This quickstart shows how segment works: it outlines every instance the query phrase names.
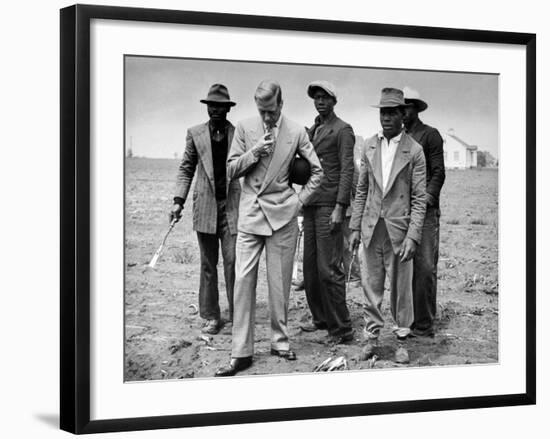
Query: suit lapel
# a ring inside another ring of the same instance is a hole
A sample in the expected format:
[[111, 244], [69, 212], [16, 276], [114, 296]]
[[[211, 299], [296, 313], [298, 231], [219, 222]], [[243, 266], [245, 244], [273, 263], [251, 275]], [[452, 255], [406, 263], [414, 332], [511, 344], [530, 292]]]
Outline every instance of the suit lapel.
[[260, 190], [262, 193], [279, 173], [282, 165], [290, 152], [290, 146], [293, 140], [289, 138], [289, 133], [286, 127], [285, 117], [283, 116], [281, 120], [281, 124], [273, 153], [265, 175], [264, 181]]
[[209, 181], [213, 189], [215, 188], [214, 178], [213, 171], [213, 163], [211, 142], [208, 124], [207, 122], [203, 127], [199, 135], [196, 147], [202, 162]]
[[369, 159], [370, 165], [373, 171], [375, 180], [382, 192], [383, 187], [383, 183], [381, 165], [381, 143], [380, 139], [377, 139], [376, 144], [370, 144], [366, 151], [367, 158]]
[[330, 125], [323, 127], [323, 128], [317, 137], [315, 137], [313, 143], [315, 147], [317, 147], [325, 137], [333, 132], [333, 128], [332, 125]]
[[384, 196], [388, 193], [392, 186], [394, 182], [396, 177], [403, 168], [409, 163], [410, 159], [410, 151], [411, 145], [409, 141], [409, 136], [405, 133], [403, 133], [400, 141], [397, 148], [393, 162], [390, 174], [386, 188], [384, 192]]
[[228, 128], [228, 133], [227, 131], [228, 137], [228, 142], [227, 155], [229, 155], [229, 151], [230, 151], [234, 134], [234, 130], [235, 130], [234, 126], [231, 123]]
[[[227, 158], [231, 149], [232, 142], [234, 134], [235, 127], [230, 123], [229, 122], [229, 126], [227, 130], [227, 139], [228, 143], [226, 161], [227, 163]], [[228, 196], [231, 185], [231, 181], [227, 175], [226, 177], [226, 193]]]
[[[310, 130], [310, 139], [314, 146], [316, 148], [321, 142], [325, 137], [333, 132], [333, 126], [336, 119], [335, 114], [330, 120], [326, 122], [317, 136], [315, 138], [315, 124]], [[317, 116], [318, 118], [321, 116]]]

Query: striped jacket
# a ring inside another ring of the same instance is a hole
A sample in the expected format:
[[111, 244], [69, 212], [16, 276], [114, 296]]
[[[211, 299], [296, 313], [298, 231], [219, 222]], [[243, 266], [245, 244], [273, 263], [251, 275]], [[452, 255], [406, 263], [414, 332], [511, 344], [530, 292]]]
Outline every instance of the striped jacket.
[[[193, 230], [204, 233], [216, 234], [217, 228], [217, 205], [215, 193], [215, 185], [211, 143], [209, 126], [207, 122], [193, 127], [188, 130], [186, 141], [186, 148], [177, 174], [175, 196], [183, 199], [184, 204], [188, 196], [193, 178], [196, 174], [193, 196]], [[228, 181], [226, 185], [227, 194], [226, 203], [226, 213], [230, 234], [237, 234], [238, 209], [240, 196], [240, 184], [238, 180]], [[229, 121], [227, 127], [228, 151], [233, 138], [234, 126]]]

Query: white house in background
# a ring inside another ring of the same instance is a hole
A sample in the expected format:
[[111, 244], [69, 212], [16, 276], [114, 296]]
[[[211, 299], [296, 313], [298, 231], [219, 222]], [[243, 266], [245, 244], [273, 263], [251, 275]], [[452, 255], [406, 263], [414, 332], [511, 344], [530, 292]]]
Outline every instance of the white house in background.
[[468, 144], [457, 136], [454, 131], [454, 129], [449, 129], [448, 132], [443, 134], [444, 146], [443, 144], [444, 152], [445, 168], [454, 168], [465, 169], [475, 167], [477, 167], [477, 146]]

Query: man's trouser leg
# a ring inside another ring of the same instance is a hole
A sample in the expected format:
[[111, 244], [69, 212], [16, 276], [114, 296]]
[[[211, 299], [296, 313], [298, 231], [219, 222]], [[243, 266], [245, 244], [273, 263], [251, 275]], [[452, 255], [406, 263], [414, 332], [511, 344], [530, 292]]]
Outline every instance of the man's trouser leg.
[[220, 316], [218, 282], [217, 268], [218, 258], [218, 235], [199, 232], [197, 232], [198, 241], [200, 252], [200, 264], [201, 268], [200, 272], [199, 295], [199, 307], [200, 315], [203, 319], [210, 320], [219, 320]]
[[414, 320], [413, 299], [412, 289], [413, 271], [413, 261], [409, 260], [401, 263], [399, 254], [395, 254], [389, 236], [386, 231], [387, 239], [387, 244], [384, 249], [385, 257], [386, 270], [389, 275], [390, 287], [390, 300], [392, 316], [397, 327], [395, 332], [398, 337], [406, 337], [410, 332], [410, 327]]
[[422, 239], [418, 247], [414, 260], [413, 292], [414, 304], [414, 322], [412, 327], [417, 330], [429, 332], [433, 330], [433, 324], [436, 313], [437, 273], [437, 267], [439, 252], [439, 222], [440, 212], [438, 207], [428, 207], [426, 213], [422, 235]]
[[288, 312], [288, 304], [292, 278], [292, 270], [297, 241], [298, 227], [296, 220], [294, 219], [286, 225], [265, 238], [267, 275], [268, 287], [268, 295], [271, 325], [271, 348], [279, 350], [289, 350], [289, 342], [287, 322]]
[[363, 259], [365, 263], [361, 265], [361, 281], [366, 300], [365, 311], [366, 329], [369, 338], [378, 338], [380, 331], [384, 325], [384, 321], [381, 308], [384, 292], [384, 285], [386, 273], [385, 262], [385, 250], [387, 233], [384, 222], [381, 218], [376, 225], [368, 247], [361, 245], [363, 253]]
[[304, 233], [303, 268], [304, 284], [305, 292], [309, 308], [312, 315], [312, 320], [313, 324], [319, 327], [326, 327], [327, 323], [320, 291], [319, 270], [317, 264], [317, 255], [318, 253], [316, 232], [315, 207], [304, 207], [304, 217], [303, 221]]
[[236, 358], [252, 356], [254, 352], [254, 331], [256, 300], [256, 289], [259, 259], [265, 242], [265, 236], [255, 235], [242, 232], [239, 232], [237, 236], [236, 251], [236, 261], [235, 270], [236, 274], [234, 296], [234, 307], [232, 337], [232, 357]]
[[225, 201], [223, 202], [218, 202], [218, 235], [220, 239], [222, 252], [224, 273], [226, 293], [228, 302], [229, 316], [229, 320], [233, 321], [233, 310], [235, 274], [235, 260], [236, 242], [237, 234], [231, 235], [227, 220], [225, 206]]
[[315, 233], [316, 242], [319, 289], [316, 293], [320, 295], [329, 334], [336, 336], [348, 334], [352, 331], [352, 327], [349, 313], [346, 302], [345, 287], [345, 276], [343, 268], [343, 234], [342, 225], [336, 225], [331, 232], [329, 221], [334, 208], [330, 206], [316, 207], [315, 216]]

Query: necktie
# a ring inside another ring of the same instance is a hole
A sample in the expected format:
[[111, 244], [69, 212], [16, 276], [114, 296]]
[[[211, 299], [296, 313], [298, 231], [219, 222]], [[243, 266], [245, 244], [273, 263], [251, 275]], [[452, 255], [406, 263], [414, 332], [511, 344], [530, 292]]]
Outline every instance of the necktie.
[[270, 137], [272, 141], [271, 148], [270, 148], [272, 153], [275, 147], [276, 138], [275, 135], [275, 128], [274, 126], [272, 127], [267, 127], [267, 131], [270, 135]]

